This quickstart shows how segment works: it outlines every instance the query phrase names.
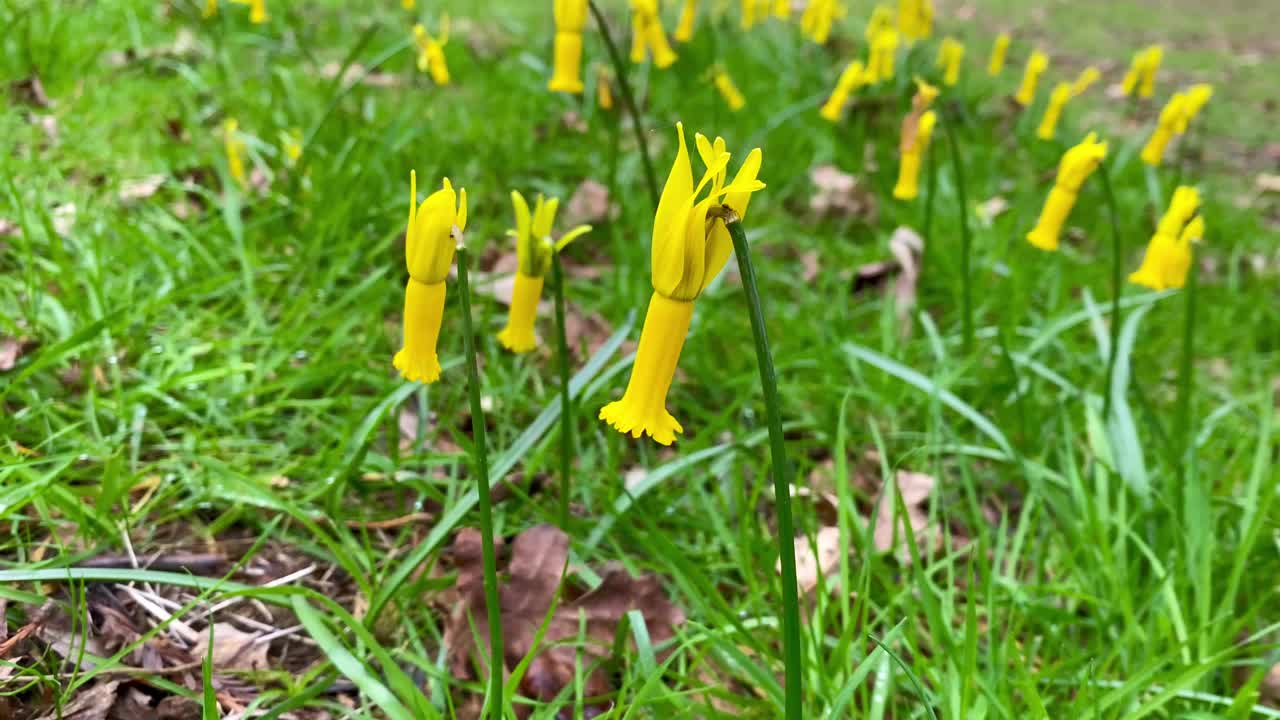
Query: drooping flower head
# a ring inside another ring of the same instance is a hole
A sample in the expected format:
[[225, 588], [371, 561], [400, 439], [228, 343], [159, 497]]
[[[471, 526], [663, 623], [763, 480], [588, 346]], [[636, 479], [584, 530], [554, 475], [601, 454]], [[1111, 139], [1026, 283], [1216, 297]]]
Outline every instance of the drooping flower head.
[[585, 27], [588, 9], [587, 0], [554, 0], [554, 14], [556, 29], [554, 40], [554, 64], [553, 75], [547, 87], [553, 92], [577, 94], [582, 92], [584, 87], [581, 76], [581, 68], [583, 44], [582, 34]]
[[1015, 100], [1024, 107], [1031, 105], [1034, 101], [1039, 78], [1049, 66], [1049, 57], [1040, 50], [1034, 50], [1028, 60], [1021, 84], [1015, 96]]
[[1098, 142], [1096, 133], [1090, 133], [1082, 142], [1066, 151], [1060, 163], [1054, 186], [1049, 195], [1035, 228], [1027, 236], [1027, 240], [1033, 245], [1045, 251], [1057, 251], [1062, 227], [1076, 201], [1081, 185], [1096, 169], [1106, 155], [1108, 145], [1104, 142]]
[[1159, 166], [1162, 162], [1168, 145], [1174, 135], [1187, 128], [1186, 117], [1187, 97], [1182, 91], [1173, 95], [1162, 110], [1152, 134], [1141, 152], [1140, 156], [1143, 162], [1152, 166]]
[[405, 240], [405, 255], [409, 278], [406, 288], [404, 316], [404, 344], [392, 362], [406, 380], [431, 384], [440, 378], [440, 368], [436, 348], [442, 320], [446, 291], [446, 282], [456, 249], [456, 236], [466, 228], [467, 213], [466, 190], [455, 192], [448, 178], [443, 179], [442, 188], [430, 195], [419, 205], [416, 198], [416, 173], [411, 172], [411, 198]]
[[1176, 189], [1171, 202], [1149, 243], [1141, 267], [1129, 276], [1130, 282], [1157, 290], [1183, 287], [1192, 262], [1192, 243], [1200, 239], [1204, 232], [1204, 222], [1202, 216], [1196, 216], [1200, 203], [1199, 195], [1194, 187], [1181, 186]]
[[1202, 83], [1191, 86], [1184, 92], [1185, 97], [1179, 124], [1175, 130], [1180, 134], [1185, 133], [1191, 120], [1195, 118], [1211, 98], [1213, 94], [1213, 85]]
[[711, 141], [698, 133], [695, 146], [707, 170], [695, 186], [682, 125], [678, 125], [677, 157], [663, 189], [655, 216], [651, 255], [652, 294], [629, 383], [622, 399], [605, 406], [598, 416], [617, 430], [637, 438], [647, 434], [660, 444], [669, 445], [683, 429], [666, 409], [666, 398], [691, 320], [694, 302], [724, 266], [732, 251], [732, 242], [720, 212], [721, 206], [744, 218], [752, 194], [765, 186], [757, 178], [762, 156], [759, 149], [751, 150], [732, 182], [726, 183], [730, 155], [722, 138]]
[[[901, 200], [912, 200], [919, 195], [919, 176], [923, 154], [927, 151], [937, 119], [936, 113], [931, 109], [921, 114], [917, 122], [909, 145], [904, 145], [901, 150], [899, 178], [892, 193], [894, 197]], [[904, 131], [904, 144], [907, 139]]]
[[578, 237], [592, 229], [589, 225], [578, 226], [567, 232], [557, 241], [552, 241], [552, 230], [559, 202], [557, 198], [545, 198], [538, 194], [532, 213], [523, 195], [513, 190], [511, 196], [516, 218], [516, 227], [508, 233], [516, 239], [518, 265], [514, 280], [512, 299], [507, 324], [497, 337], [502, 346], [518, 354], [532, 351], [537, 343], [535, 324], [537, 308], [546, 275], [552, 266], [552, 253], [557, 253]]
[[996, 38], [993, 45], [988, 65], [988, 75], [992, 77], [997, 77], [1002, 72], [1011, 40], [1010, 35], [1005, 32], [1001, 32]]
[[844, 17], [845, 7], [837, 0], [810, 0], [802, 14], [800, 23], [801, 31], [815, 43], [822, 45], [826, 43], [835, 19]]
[[1155, 78], [1163, 58], [1163, 48], [1159, 45], [1152, 45], [1136, 53], [1131, 65], [1122, 82], [1122, 89], [1125, 96], [1131, 96], [1136, 89], [1140, 97], [1149, 98], [1154, 95], [1154, 86]]
[[919, 40], [926, 39], [931, 35], [934, 11], [933, 9], [932, 0], [898, 0], [897, 31], [910, 43]]

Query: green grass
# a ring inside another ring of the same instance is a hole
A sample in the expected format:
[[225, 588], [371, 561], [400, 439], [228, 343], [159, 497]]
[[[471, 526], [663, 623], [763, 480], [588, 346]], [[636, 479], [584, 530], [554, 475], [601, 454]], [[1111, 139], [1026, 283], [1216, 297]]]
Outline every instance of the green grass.
[[[611, 116], [545, 90], [551, 43], [550, 4], [450, 1], [452, 87], [437, 88], [413, 73], [407, 22], [396, 1], [271, 3], [272, 23], [251, 27], [242, 5], [202, 22], [197, 2], [151, 3], [0, 0], [0, 81], [39, 75], [55, 105], [37, 109], [5, 97], [0, 119], [0, 216], [21, 223], [22, 235], [0, 239], [0, 335], [32, 340], [15, 368], [0, 374], [0, 589], [12, 633], [48, 588], [70, 608], [102, 580], [192, 584], [189, 575], [63, 569], [97, 553], [144, 552], [239, 536], [254, 539], [246, 565], [272, 545], [337, 571], [341, 598], [305, 581], [270, 590], [200, 582], [208, 596], [251, 595], [292, 614], [324, 653], [318, 664], [276, 677], [260, 708], [325, 707], [344, 717], [453, 717], [438, 596], [453, 584], [443, 554], [455, 526], [475, 525], [459, 302], [451, 297], [442, 338], [443, 382], [409, 387], [391, 369], [405, 276], [400, 242], [409, 169], [429, 188], [442, 174], [468, 189], [473, 255], [508, 247], [510, 189], [568, 197], [584, 177], [615, 186], [620, 215], [565, 251], [574, 262], [604, 265], [600, 278], [569, 277], [570, 311], [595, 311], [624, 334], [576, 373], [572, 568], [613, 562], [661, 576], [689, 619], [670, 648], [622, 653], [610, 670], [617, 703], [607, 717], [779, 717], [782, 666], [775, 538], [763, 402], [743, 292], [729, 271], [700, 299], [669, 406], [687, 430], [671, 452], [615, 434], [594, 418], [598, 407], [621, 394], [630, 361], [617, 342], [637, 336], [648, 286], [651, 205], [629, 131], [611, 177]], [[991, 16], [1021, 23], [1022, 3], [984, 4], [973, 23], [940, 14], [937, 31], [969, 40], [965, 78], [954, 98], [969, 203], [1003, 196], [1011, 208], [987, 227], [971, 216], [975, 349], [962, 351], [957, 186], [945, 153], [940, 159], [934, 234], [911, 334], [905, 337], [885, 296], [849, 291], [854, 267], [884, 258], [893, 228], [920, 224], [923, 204], [892, 201], [899, 123], [909, 95], [908, 67], [932, 74], [933, 45], [904, 59], [882, 110], [833, 128], [815, 110], [857, 49], [870, 4], [858, 1], [826, 50], [773, 22], [744, 35], [731, 14], [713, 34], [706, 18], [674, 68], [634, 72], [660, 177], [673, 158], [674, 124], [725, 138], [737, 159], [762, 146], [767, 189], [753, 199], [749, 221], [796, 484], [827, 476], [839, 510], [797, 496], [797, 526], [809, 535], [835, 524], [850, 552], [809, 596], [805, 635], [807, 717], [1280, 718], [1257, 697], [1260, 678], [1280, 657], [1274, 402], [1271, 387], [1279, 352], [1274, 278], [1249, 270], [1245, 258], [1274, 252], [1276, 234], [1234, 200], [1235, 172], [1213, 149], [1228, 138], [1255, 147], [1268, 128], [1253, 121], [1260, 86], [1227, 87], [1210, 103], [1203, 155], [1149, 177], [1138, 160], [1144, 129], [1104, 126], [1128, 269], [1133, 269], [1176, 178], [1201, 186], [1210, 230], [1202, 254], [1217, 265], [1199, 281], [1191, 459], [1177, 454], [1176, 398], [1184, 296], [1125, 286], [1113, 420], [1101, 418], [1110, 307], [1109, 227], [1099, 184], [1086, 183], [1061, 254], [1041, 254], [1022, 240], [1037, 216], [1062, 147], [1033, 139], [1037, 116], [1018, 121], [1004, 105], [1034, 37], [1017, 36], [1004, 77], [992, 82], [983, 72]], [[496, 344], [505, 308], [476, 295], [492, 476], [556, 477], [558, 384], [552, 347], [517, 359]], [[902, 468], [938, 478], [927, 509], [940, 541], [910, 546], [910, 565], [873, 551], [866, 488]], [[1115, 61], [1112, 83], [1134, 50], [1086, 34], [1101, 2], [1049, 5], [1045, 49]], [[809, 168], [826, 162], [856, 173], [878, 200], [878, 218], [811, 218]], [[66, 705], [77, 691], [52, 653], [17, 670], [2, 688], [19, 700]], [[229, 183], [218, 129], [226, 116], [239, 119], [254, 165], [275, 177], [267, 194], [249, 197]], [[558, 516], [550, 479], [495, 506], [495, 524], [506, 537]], [[1178, 13], [1115, 15], [1137, 43], [1189, 34], [1196, 17], [1178, 3]], [[339, 86], [320, 68], [346, 59], [393, 74], [401, 87]], [[1112, 102], [1097, 88], [1064, 115], [1059, 137], [1074, 142]], [[729, 114], [701, 73], [716, 60], [725, 65], [749, 101], [743, 113]], [[1166, 63], [1214, 78], [1230, 55], [1171, 44]], [[196, 51], [113, 65], [108, 54], [171, 45], [180, 28], [194, 32]], [[1250, 43], [1261, 3], [1227, 2], [1221, 32]], [[155, 173], [169, 178], [156, 196], [127, 206], [117, 198], [122, 182]], [[357, 526], [418, 508], [440, 520], [376, 533]], [[295, 126], [308, 138], [298, 170], [285, 168], [278, 137]], [[399, 451], [397, 417], [404, 407], [425, 418], [410, 449]], [[506, 42], [483, 57], [468, 45], [465, 20]], [[340, 676], [360, 690], [352, 711], [322, 693]], [[173, 208], [194, 173], [201, 212], [178, 218]], [[55, 233], [53, 209], [74, 202], [74, 228]], [[58, 118], [55, 144], [29, 118], [32, 113]], [[818, 275], [803, 281], [801, 256], [818, 252]], [[582, 135], [560, 123], [571, 108], [589, 125]], [[598, 36], [587, 36], [587, 59], [606, 61]], [[622, 478], [637, 467], [649, 474], [628, 492]]]

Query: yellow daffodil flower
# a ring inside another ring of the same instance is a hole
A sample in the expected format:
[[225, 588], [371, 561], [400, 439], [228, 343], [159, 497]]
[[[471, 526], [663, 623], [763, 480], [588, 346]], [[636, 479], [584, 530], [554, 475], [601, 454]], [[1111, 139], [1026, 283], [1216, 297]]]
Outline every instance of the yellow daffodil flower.
[[868, 43], [874, 42], [875, 38], [885, 31], [892, 29], [893, 25], [893, 15], [892, 11], [888, 6], [881, 4], [877, 4], [874, 8], [867, 22], [864, 32], [864, 36]]
[[432, 37], [422, 24], [416, 24], [413, 28], [414, 40], [418, 50], [417, 67], [420, 72], [428, 72], [436, 85], [442, 86], [450, 84], [451, 80], [443, 48], [447, 43], [449, 35], [449, 20], [446, 15], [441, 22], [440, 38]]
[[1140, 97], [1149, 98], [1154, 95], [1154, 86], [1155, 78], [1162, 60], [1163, 48], [1159, 45], [1152, 45], [1138, 52], [1134, 57], [1130, 67], [1123, 80], [1122, 87], [1125, 96], [1130, 96], [1136, 91]]
[[1061, 160], [1054, 186], [1049, 194], [1036, 226], [1027, 236], [1029, 243], [1043, 250], [1057, 251], [1062, 227], [1075, 203], [1081, 186], [1106, 156], [1107, 144], [1098, 142], [1096, 133], [1090, 133], [1082, 142], [1066, 151]]
[[674, 37], [677, 42], [687, 42], [692, 39], [697, 13], [697, 0], [684, 0], [683, 7]]
[[608, 70], [602, 64], [597, 70], [596, 94], [598, 106], [602, 109], [607, 110], [613, 109], [614, 105], [614, 100], [611, 88], [611, 78]]
[[1076, 79], [1072, 85], [1071, 90], [1071, 96], [1074, 97], [1081, 95], [1101, 77], [1100, 70], [1095, 66], [1089, 66], [1084, 69]]
[[283, 152], [287, 161], [290, 166], [296, 165], [303, 152], [302, 139], [302, 131], [296, 127], [286, 132], [281, 132], [281, 144]]
[[556, 198], [545, 199], [539, 194], [532, 214], [523, 196], [514, 190], [511, 195], [516, 217], [516, 228], [508, 233], [516, 238], [518, 266], [515, 278], [507, 325], [496, 337], [507, 350], [517, 353], [525, 353], [534, 349], [537, 343], [535, 320], [545, 276], [551, 267], [553, 253], [558, 253], [577, 237], [591, 230], [590, 225], [579, 226], [567, 232], [553, 244], [551, 232], [559, 202]]
[[1178, 133], [1180, 127], [1185, 130], [1186, 124], [1184, 118], [1187, 99], [1185, 93], [1177, 92], [1173, 96], [1162, 110], [1151, 136], [1141, 152], [1140, 156], [1143, 162], [1152, 166], [1159, 166], [1162, 162], [1167, 147], [1174, 134]]
[[660, 69], [664, 69], [676, 62], [677, 56], [668, 43], [665, 30], [661, 23], [657, 0], [631, 0], [633, 28], [631, 60], [636, 63], [642, 63], [651, 51], [655, 66]]
[[919, 192], [919, 176], [923, 154], [928, 148], [937, 119], [935, 111], [929, 110], [921, 115], [915, 129], [914, 136], [909, 145], [904, 145], [901, 149], [900, 171], [898, 181], [893, 191], [893, 197], [902, 200], [910, 200], [916, 198]]
[[1043, 140], [1051, 140], [1055, 137], [1057, 125], [1065, 105], [1072, 96], [1072, 83], [1061, 82], [1057, 85], [1052, 92], [1040, 124], [1037, 130], [1037, 137]]
[[774, 0], [773, 5], [773, 15], [775, 19], [787, 21], [791, 15], [791, 0]]
[[995, 77], [1001, 74], [1005, 63], [1009, 46], [1011, 42], [1010, 34], [1002, 32], [995, 39], [989, 59], [987, 72], [990, 77]]
[[898, 0], [897, 30], [908, 43], [927, 38], [931, 35], [933, 18], [933, 9], [932, 0]]
[[898, 43], [898, 33], [892, 29], [887, 29], [877, 34], [871, 44], [870, 49], [870, 55], [866, 72], [868, 83], [879, 83], [893, 79], [894, 74], [895, 56]]
[[233, 118], [227, 118], [223, 126], [223, 138], [229, 174], [242, 187], [247, 187], [247, 178], [244, 165], [245, 144], [238, 132], [238, 121]]
[[864, 65], [861, 61], [853, 60], [845, 67], [832, 93], [820, 111], [820, 115], [825, 119], [833, 123], [838, 122], [842, 116], [844, 108], [847, 103], [849, 95], [863, 85], [865, 81]]
[[958, 83], [961, 66], [965, 49], [962, 43], [949, 36], [940, 43], [937, 62], [943, 69], [944, 75], [943, 84], [947, 86], [953, 86]]
[[1015, 100], [1024, 107], [1034, 103], [1039, 78], [1048, 67], [1049, 63], [1049, 57], [1039, 50], [1034, 50], [1028, 60], [1021, 84], [1015, 96]]
[[403, 10], [410, 11], [416, 9], [416, 0], [401, 0], [401, 5]]
[[554, 71], [548, 85], [549, 91], [576, 94], [581, 94], [584, 88], [581, 76], [581, 66], [583, 46], [582, 34], [585, 27], [588, 9], [587, 0], [555, 0], [553, 9], [556, 28], [554, 39]]
[[1191, 242], [1204, 235], [1204, 221], [1198, 217], [1193, 220], [1200, 204], [1198, 192], [1193, 187], [1181, 186], [1176, 189], [1170, 205], [1158, 225], [1150, 241], [1139, 269], [1129, 276], [1129, 281], [1157, 291], [1183, 287], [1192, 261]]
[[1191, 86], [1184, 94], [1185, 98], [1178, 129], [1179, 134], [1185, 133], [1189, 123], [1203, 108], [1211, 98], [1213, 93], [1213, 85], [1201, 83]]
[[726, 103], [731, 111], [736, 112], [742, 109], [745, 105], [745, 98], [731, 78], [722, 67], [716, 66], [712, 71], [712, 80], [718, 92]]
[[801, 17], [800, 27], [802, 32], [814, 42], [821, 45], [826, 43], [835, 19], [844, 15], [845, 9], [837, 0], [810, 0]]
[[464, 188], [456, 194], [449, 180], [445, 177], [441, 189], [430, 195], [418, 206], [416, 191], [416, 173], [411, 172], [411, 199], [405, 241], [405, 253], [409, 276], [405, 295], [403, 347], [394, 357], [393, 364], [407, 380], [430, 384], [439, 379], [441, 369], [436, 350], [441, 327], [446, 293], [446, 280], [453, 262], [458, 236], [465, 229], [467, 216], [466, 192]]
[[[707, 169], [700, 182], [695, 186], [682, 126], [678, 124], [677, 156], [663, 190], [655, 216], [651, 256], [653, 289], [631, 375], [623, 398], [602, 408], [598, 416], [618, 431], [637, 437], [648, 435], [661, 445], [670, 445], [684, 429], [666, 409], [666, 399], [691, 320], [695, 301], [723, 267], [732, 253], [732, 241], [722, 220], [712, 212], [722, 205], [745, 217], [751, 194], [765, 187], [757, 178], [762, 156], [758, 148], [750, 152], [732, 182], [726, 184], [729, 154], [721, 137], [712, 143], [698, 133], [695, 145]], [[710, 192], [699, 200], [705, 188]]]
[[[235, 4], [250, 5], [250, 21], [254, 24], [262, 24], [268, 21], [269, 17], [266, 9], [265, 0], [230, 0]], [[216, 0], [213, 4], [216, 12]]]
[[213, 17], [217, 14], [218, 6], [218, 0], [206, 0], [202, 13], [202, 17], [207, 19]]

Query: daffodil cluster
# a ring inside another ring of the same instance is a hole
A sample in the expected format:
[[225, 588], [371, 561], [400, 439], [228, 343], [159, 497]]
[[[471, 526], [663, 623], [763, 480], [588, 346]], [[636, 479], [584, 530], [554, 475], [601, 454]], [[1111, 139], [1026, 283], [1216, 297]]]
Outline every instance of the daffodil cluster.
[[1060, 162], [1055, 183], [1047, 199], [1036, 226], [1027, 236], [1027, 240], [1033, 245], [1045, 251], [1057, 251], [1061, 230], [1075, 203], [1082, 184], [1096, 169], [1106, 155], [1107, 143], [1097, 141], [1096, 133], [1090, 133], [1081, 143], [1067, 150]]
[[655, 66], [662, 70], [676, 62], [677, 56], [668, 43], [665, 30], [662, 25], [657, 0], [631, 0], [632, 18], [632, 42], [630, 58], [633, 63], [642, 63], [651, 52]]
[[1200, 240], [1206, 231], [1203, 217], [1196, 215], [1200, 205], [1200, 197], [1195, 187], [1181, 186], [1176, 189], [1170, 204], [1149, 243], [1141, 267], [1129, 276], [1130, 282], [1156, 290], [1162, 290], [1183, 287], [1192, 262], [1192, 243]]
[[599, 417], [618, 431], [637, 437], [648, 435], [661, 444], [669, 446], [684, 429], [666, 409], [667, 396], [692, 318], [694, 303], [727, 262], [733, 249], [722, 212], [732, 211], [740, 218], [746, 216], [751, 194], [765, 187], [757, 178], [763, 156], [758, 148], [750, 152], [732, 182], [726, 183], [730, 155], [721, 137], [712, 142], [698, 133], [695, 146], [707, 170], [696, 187], [682, 126], [677, 124], [678, 142], [676, 159], [664, 187], [655, 216], [651, 252], [651, 276], [653, 288], [631, 375], [622, 399], [602, 407]]
[[439, 380], [441, 369], [437, 354], [437, 345], [442, 323], [446, 292], [446, 280], [452, 265], [458, 239], [466, 226], [467, 208], [465, 189], [455, 192], [449, 180], [444, 178], [441, 189], [429, 195], [419, 206], [416, 191], [416, 173], [411, 173], [411, 197], [405, 240], [405, 254], [409, 277], [406, 288], [403, 323], [403, 348], [394, 355], [393, 364], [405, 379], [428, 384]]
[[556, 28], [554, 40], [554, 70], [547, 88], [552, 91], [574, 94], [582, 93], [584, 87], [581, 75], [581, 67], [583, 48], [583, 37], [588, 9], [587, 0], [554, 0], [554, 16]]
[[1136, 90], [1139, 96], [1143, 98], [1151, 98], [1154, 94], [1154, 88], [1155, 78], [1161, 64], [1163, 55], [1163, 48], [1159, 45], [1152, 45], [1135, 54], [1130, 67], [1122, 82], [1122, 88], [1124, 96], [1132, 96]]
[[535, 320], [545, 276], [552, 266], [552, 253], [558, 253], [576, 238], [591, 230], [589, 224], [575, 227], [553, 242], [551, 234], [559, 203], [557, 198], [546, 199], [538, 194], [532, 213], [524, 197], [517, 191], [512, 191], [511, 196], [516, 218], [516, 228], [508, 233], [516, 239], [518, 267], [514, 279], [512, 298], [507, 324], [496, 337], [504, 347], [515, 353], [525, 353], [534, 349], [537, 343]]

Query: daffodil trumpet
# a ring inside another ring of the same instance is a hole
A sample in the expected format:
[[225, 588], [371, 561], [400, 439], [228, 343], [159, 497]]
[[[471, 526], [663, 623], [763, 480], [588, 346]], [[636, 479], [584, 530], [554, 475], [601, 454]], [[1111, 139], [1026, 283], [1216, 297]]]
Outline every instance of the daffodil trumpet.
[[576, 94], [582, 93], [584, 86], [581, 76], [581, 68], [583, 45], [583, 31], [585, 27], [587, 11], [587, 0], [556, 0], [553, 8], [556, 28], [554, 39], [554, 57], [553, 74], [548, 84], [548, 89], [553, 92]]
[[712, 142], [698, 133], [695, 146], [707, 169], [696, 187], [682, 125], [677, 124], [678, 139], [677, 156], [663, 190], [655, 216], [651, 254], [651, 277], [653, 289], [629, 382], [622, 398], [603, 407], [598, 416], [615, 429], [638, 438], [646, 434], [661, 445], [670, 445], [684, 428], [666, 409], [666, 400], [692, 318], [694, 303], [727, 262], [733, 244], [719, 207], [731, 208], [739, 218], [746, 215], [751, 195], [765, 186], [757, 178], [762, 156], [759, 149], [751, 150], [732, 182], [726, 183], [730, 155], [721, 137]]
[[413, 28], [414, 41], [418, 50], [417, 67], [420, 72], [428, 72], [434, 83], [441, 86], [450, 84], [451, 78], [443, 48], [447, 44], [449, 35], [449, 20], [446, 15], [441, 22], [441, 29], [439, 37], [431, 36], [422, 24], [416, 24]]
[[1036, 49], [1029, 57], [1020, 86], [1015, 96], [1015, 101], [1025, 107], [1031, 105], [1034, 101], [1039, 78], [1048, 67], [1049, 57], [1042, 52]]
[[934, 10], [931, 0], [898, 0], [897, 30], [909, 43], [919, 40], [926, 39], [931, 35]]
[[1175, 191], [1169, 207], [1162, 217], [1149, 243], [1140, 268], [1129, 276], [1130, 282], [1155, 290], [1178, 289], [1184, 287], [1192, 261], [1192, 243], [1199, 240], [1204, 234], [1204, 222], [1202, 217], [1196, 215], [1200, 205], [1200, 199], [1196, 188], [1181, 185]]
[[1101, 71], [1095, 66], [1087, 66], [1080, 74], [1073, 83], [1071, 87], [1071, 97], [1073, 98], [1082, 94], [1099, 79], [1101, 78]]
[[592, 230], [588, 225], [578, 226], [567, 232], [558, 241], [552, 242], [551, 232], [559, 202], [556, 198], [547, 199], [538, 195], [532, 213], [525, 198], [516, 190], [511, 195], [516, 218], [516, 227], [508, 233], [516, 239], [517, 253], [517, 269], [507, 324], [497, 337], [502, 346], [515, 353], [526, 353], [532, 351], [538, 343], [535, 327], [536, 316], [545, 277], [553, 262], [552, 255], [558, 253], [576, 238]]
[[1158, 166], [1162, 163], [1168, 144], [1181, 127], [1185, 130], [1186, 124], [1184, 120], [1187, 99], [1184, 93], [1179, 92], [1174, 94], [1162, 110], [1152, 134], [1140, 153], [1141, 160], [1149, 166]]
[[1027, 236], [1027, 240], [1036, 247], [1046, 251], [1057, 251], [1061, 230], [1077, 199], [1080, 187], [1106, 156], [1107, 144], [1098, 142], [1096, 133], [1090, 133], [1082, 142], [1066, 151], [1060, 162], [1054, 186], [1050, 192], [1035, 227]]
[[456, 193], [446, 177], [441, 189], [431, 194], [419, 205], [416, 198], [416, 173], [411, 171], [411, 199], [405, 239], [405, 253], [409, 279], [406, 287], [403, 347], [394, 357], [393, 364], [406, 380], [430, 384], [439, 380], [441, 369], [437, 353], [437, 345], [441, 328], [446, 294], [446, 282], [457, 245], [466, 226], [467, 212], [465, 188]]
[[1006, 60], [1008, 49], [1011, 41], [1010, 34], [1001, 32], [996, 38], [994, 42], [988, 64], [987, 72], [990, 77], [995, 77], [1001, 74]]

